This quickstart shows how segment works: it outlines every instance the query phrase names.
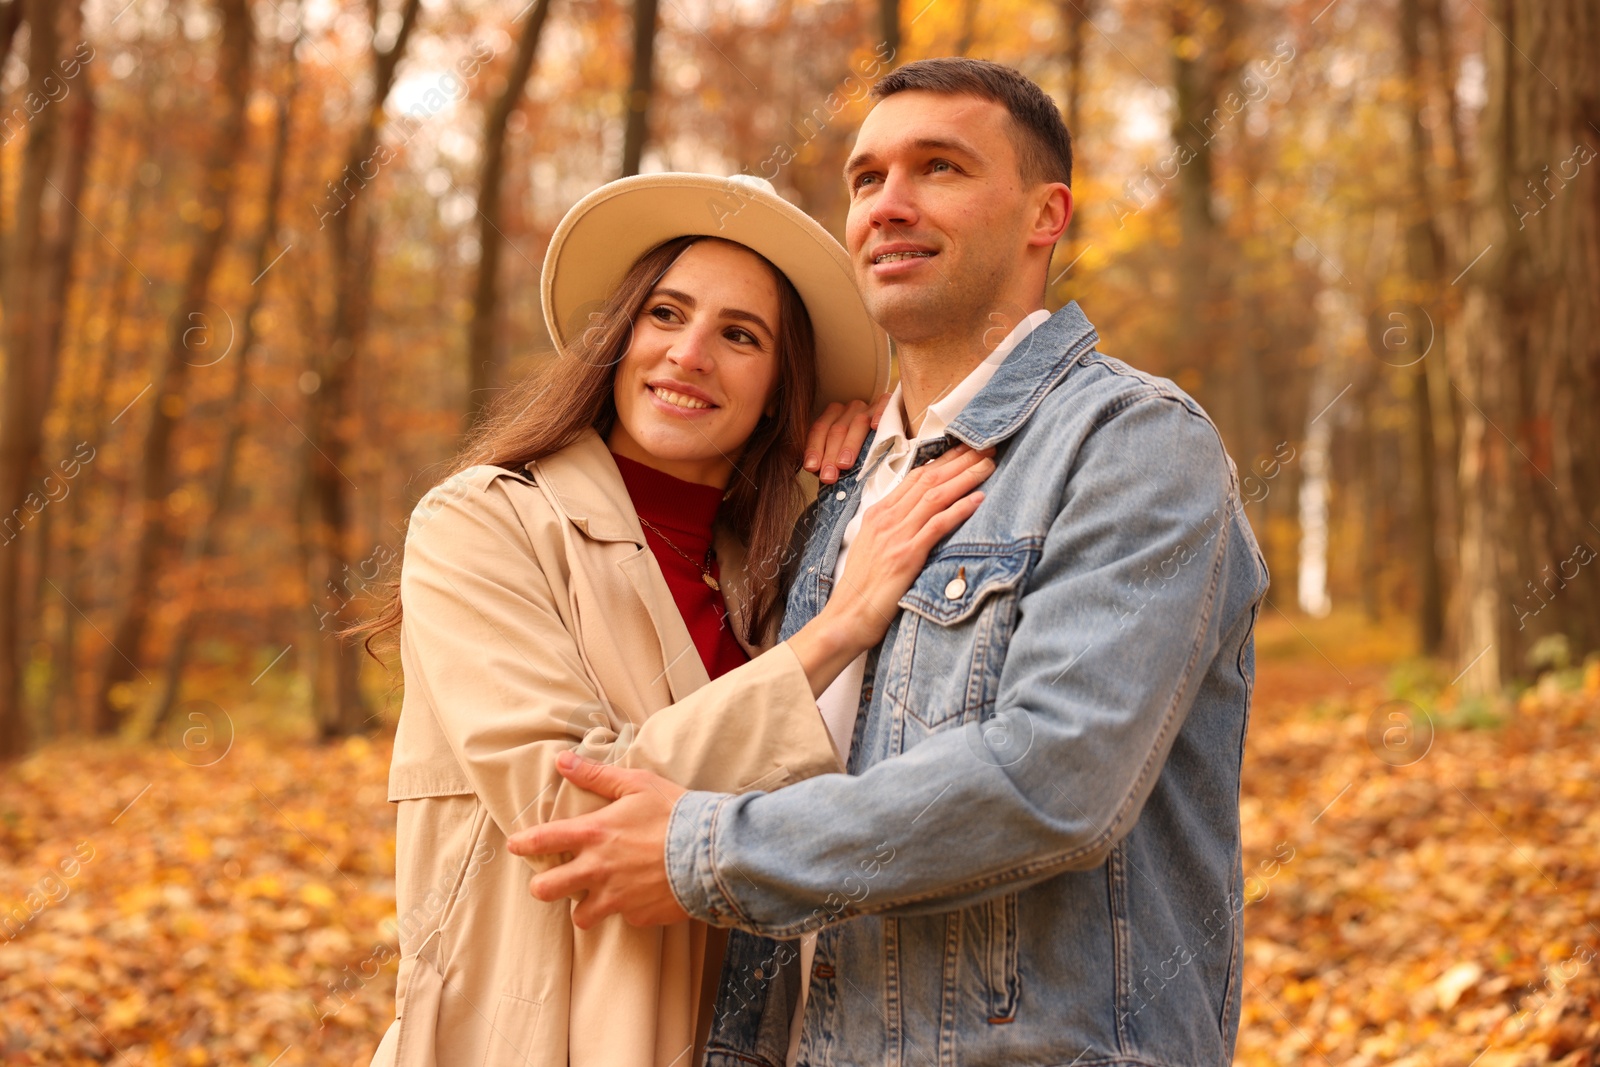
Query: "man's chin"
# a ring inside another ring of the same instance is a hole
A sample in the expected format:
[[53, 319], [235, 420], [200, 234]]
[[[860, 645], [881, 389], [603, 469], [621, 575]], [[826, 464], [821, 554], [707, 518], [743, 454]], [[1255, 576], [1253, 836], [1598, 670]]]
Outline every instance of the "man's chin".
[[898, 343], [906, 343], [937, 335], [943, 331], [950, 309], [947, 302], [929, 287], [882, 287], [868, 295], [865, 300], [869, 314], [880, 327]]

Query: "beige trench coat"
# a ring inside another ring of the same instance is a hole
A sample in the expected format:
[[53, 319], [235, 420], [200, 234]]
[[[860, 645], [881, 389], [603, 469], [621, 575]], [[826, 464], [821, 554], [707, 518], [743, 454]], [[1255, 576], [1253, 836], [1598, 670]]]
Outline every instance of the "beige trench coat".
[[[734, 792], [777, 787], [842, 768], [798, 659], [782, 644], [711, 683], [642, 532], [615, 463], [592, 430], [575, 444], [516, 473], [492, 466], [471, 467], [428, 493], [412, 515], [402, 570], [404, 698], [393, 755], [388, 799], [397, 803], [397, 916], [401, 954], [395, 1020], [377, 1051], [373, 1067], [529, 1065], [535, 1067], [684, 1067], [696, 1061], [721, 959], [722, 933], [695, 922], [640, 930], [613, 916], [587, 932], [571, 925], [571, 900], [540, 903], [526, 887], [537, 866], [506, 851], [507, 836], [519, 829], [596, 809], [604, 801], [567, 783], [553, 768], [557, 753], [574, 748], [592, 758], [649, 769], [690, 788]], [[723, 530], [716, 541], [730, 611], [739, 616], [743, 552]]]

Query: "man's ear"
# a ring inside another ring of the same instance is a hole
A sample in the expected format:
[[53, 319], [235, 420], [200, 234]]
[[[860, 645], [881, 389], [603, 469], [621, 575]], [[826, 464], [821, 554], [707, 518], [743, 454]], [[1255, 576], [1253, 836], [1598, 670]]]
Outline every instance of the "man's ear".
[[1029, 246], [1051, 247], [1058, 242], [1065, 232], [1073, 212], [1074, 202], [1070, 189], [1063, 183], [1050, 183], [1040, 186], [1036, 196], [1036, 210], [1033, 225], [1028, 238]]

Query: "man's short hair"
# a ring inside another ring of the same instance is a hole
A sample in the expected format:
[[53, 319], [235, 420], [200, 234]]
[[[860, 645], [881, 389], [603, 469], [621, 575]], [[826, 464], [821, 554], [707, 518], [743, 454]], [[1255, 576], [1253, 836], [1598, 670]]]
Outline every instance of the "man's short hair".
[[1036, 183], [1060, 182], [1070, 186], [1072, 162], [1071, 136], [1055, 103], [1036, 83], [1012, 68], [990, 61], [953, 57], [918, 60], [894, 70], [875, 84], [869, 94], [875, 102], [900, 92], [916, 90], [953, 95], [971, 95], [998, 103], [1007, 109], [1013, 121], [1012, 135], [1023, 179]]

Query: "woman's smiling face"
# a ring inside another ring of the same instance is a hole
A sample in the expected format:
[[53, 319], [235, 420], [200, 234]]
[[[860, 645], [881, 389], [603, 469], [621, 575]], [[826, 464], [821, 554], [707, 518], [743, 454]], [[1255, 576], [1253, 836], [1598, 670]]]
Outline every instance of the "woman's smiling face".
[[614, 379], [615, 422], [607, 440], [612, 451], [686, 481], [726, 488], [744, 445], [771, 404], [778, 378], [777, 333], [779, 327], [779, 287], [767, 262], [741, 245], [707, 238], [688, 247], [657, 282], [645, 300]]

